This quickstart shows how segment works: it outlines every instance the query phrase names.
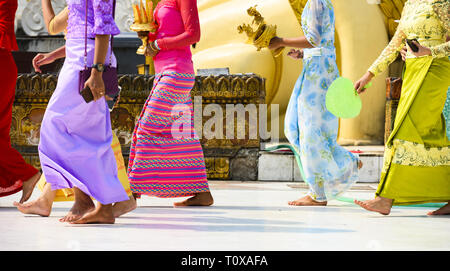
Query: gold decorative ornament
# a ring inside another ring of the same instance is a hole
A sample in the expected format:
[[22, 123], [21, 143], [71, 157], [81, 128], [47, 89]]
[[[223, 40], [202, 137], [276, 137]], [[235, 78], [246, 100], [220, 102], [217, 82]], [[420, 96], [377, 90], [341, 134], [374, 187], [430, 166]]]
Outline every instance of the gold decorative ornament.
[[[248, 43], [253, 44], [259, 52], [262, 48], [266, 48], [269, 46], [270, 40], [276, 36], [276, 25], [270, 25], [266, 23], [264, 19], [261, 15], [256, 9], [257, 4], [253, 7], [250, 7], [247, 11], [248, 15], [253, 16], [254, 18], [251, 24], [245, 24], [239, 25], [237, 29], [239, 33], [245, 32], [248, 37]], [[280, 56], [284, 49], [284, 46], [272, 51], [274, 57]], [[252, 26], [257, 26], [255, 31]]]
[[[155, 23], [153, 19], [153, 3], [151, 0], [147, 0], [145, 6], [144, 5], [142, 0], [140, 0], [140, 6], [137, 4], [133, 4], [134, 22], [130, 27], [130, 30], [137, 32], [155, 32], [157, 28]], [[142, 45], [137, 49], [136, 53], [140, 55], [144, 55], [145, 51], [148, 41], [148, 37], [146, 36], [144, 37], [138, 37], [142, 40]]]

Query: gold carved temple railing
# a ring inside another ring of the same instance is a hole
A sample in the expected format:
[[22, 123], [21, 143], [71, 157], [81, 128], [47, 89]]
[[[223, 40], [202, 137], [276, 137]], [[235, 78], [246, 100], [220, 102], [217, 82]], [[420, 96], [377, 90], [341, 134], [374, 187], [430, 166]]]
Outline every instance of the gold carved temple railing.
[[[39, 143], [39, 135], [40, 125], [48, 102], [56, 86], [57, 76], [49, 74], [20, 74], [17, 79], [15, 100], [13, 108], [11, 131], [11, 143], [24, 157], [30, 163], [36, 167], [40, 167], [37, 147]], [[257, 164], [260, 145], [260, 139], [259, 132], [256, 139], [249, 139], [248, 118], [245, 119], [245, 127], [238, 123], [235, 115], [233, 119], [235, 132], [240, 129], [245, 129], [245, 139], [207, 139], [201, 136], [201, 142], [204, 152], [208, 179], [257, 180]], [[200, 123], [198, 117], [203, 116], [203, 109], [208, 105], [217, 103], [224, 111], [227, 104], [255, 104], [256, 108], [265, 101], [265, 80], [255, 74], [243, 75], [197, 76], [191, 93], [193, 100], [201, 101], [201, 109], [194, 106], [195, 113], [199, 111], [201, 115], [195, 115], [196, 121]], [[119, 75], [119, 84], [122, 88], [119, 106], [111, 112], [112, 126], [121, 143], [125, 162], [128, 162], [129, 147], [135, 123], [148, 96], [153, 83], [154, 76], [142, 75]], [[223, 132], [224, 136], [227, 125], [224, 119]], [[208, 118], [202, 117], [202, 128]]]

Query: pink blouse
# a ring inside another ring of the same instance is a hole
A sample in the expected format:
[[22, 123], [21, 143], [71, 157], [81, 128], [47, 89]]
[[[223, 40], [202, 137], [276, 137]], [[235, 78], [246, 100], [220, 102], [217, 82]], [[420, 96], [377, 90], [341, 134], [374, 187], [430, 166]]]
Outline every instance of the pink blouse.
[[160, 73], [167, 71], [182, 73], [194, 73], [190, 46], [200, 40], [200, 25], [196, 0], [162, 0], [157, 5], [154, 12], [156, 22], [158, 25], [156, 36], [157, 43], [161, 50], [154, 58], [155, 72]]

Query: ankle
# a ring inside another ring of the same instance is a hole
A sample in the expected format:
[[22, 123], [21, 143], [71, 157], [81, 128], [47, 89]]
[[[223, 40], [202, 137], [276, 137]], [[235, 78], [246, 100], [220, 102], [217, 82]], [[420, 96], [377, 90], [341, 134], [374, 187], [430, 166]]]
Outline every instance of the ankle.
[[393, 199], [386, 198], [384, 197], [378, 196], [378, 197], [382, 202], [391, 204], [392, 206], [393, 200]]

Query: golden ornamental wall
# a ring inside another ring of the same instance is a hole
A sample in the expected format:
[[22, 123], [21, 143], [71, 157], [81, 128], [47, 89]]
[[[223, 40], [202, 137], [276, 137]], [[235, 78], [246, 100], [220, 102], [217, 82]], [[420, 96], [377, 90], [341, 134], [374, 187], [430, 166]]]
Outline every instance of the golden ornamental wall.
[[[56, 86], [58, 76], [46, 74], [20, 74], [17, 79], [15, 101], [13, 105], [11, 132], [11, 144], [24, 156], [25, 160], [39, 169], [40, 166], [37, 147], [39, 143], [39, 136], [40, 126], [48, 102]], [[259, 132], [256, 138], [250, 138], [248, 126], [250, 121], [246, 118], [243, 125], [234, 115], [233, 121], [235, 136], [238, 130], [245, 129], [245, 137], [240, 139], [218, 139], [214, 138], [208, 139], [201, 135], [201, 142], [204, 152], [208, 178], [215, 179], [256, 180], [257, 176], [257, 162], [260, 145], [260, 139]], [[202, 128], [209, 118], [203, 116], [203, 110], [207, 105], [216, 104], [222, 108], [224, 113], [227, 104], [240, 105], [256, 104], [257, 109], [259, 104], [263, 104], [265, 99], [265, 80], [253, 74], [243, 75], [197, 76], [191, 94], [202, 105], [193, 109], [201, 115], [195, 115], [196, 120]], [[119, 75], [119, 84], [122, 88], [119, 105], [111, 112], [112, 127], [121, 142], [125, 163], [128, 163], [129, 148], [135, 123], [150, 92], [154, 77], [146, 75]], [[244, 154], [252, 161], [247, 161], [248, 167], [243, 166], [235, 161], [241, 161]], [[224, 121], [222, 131], [225, 136], [227, 127], [232, 124]]]

